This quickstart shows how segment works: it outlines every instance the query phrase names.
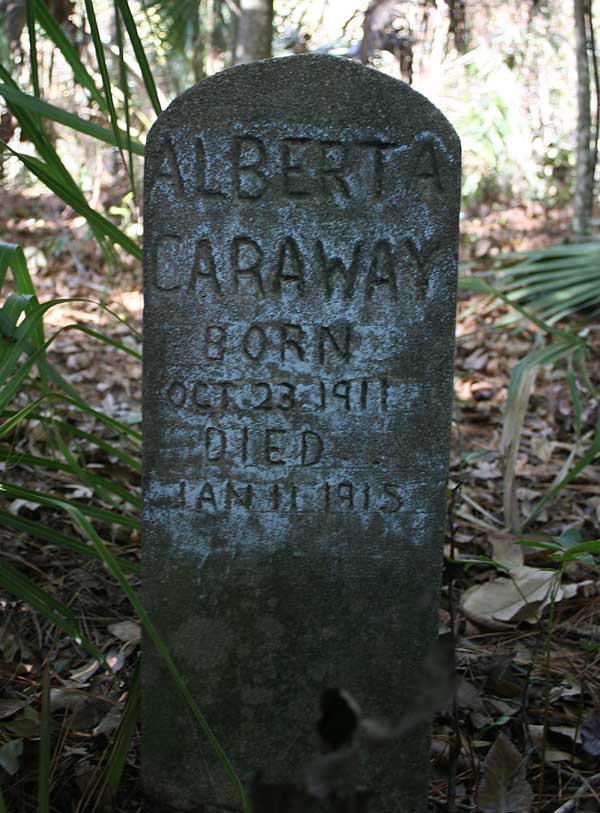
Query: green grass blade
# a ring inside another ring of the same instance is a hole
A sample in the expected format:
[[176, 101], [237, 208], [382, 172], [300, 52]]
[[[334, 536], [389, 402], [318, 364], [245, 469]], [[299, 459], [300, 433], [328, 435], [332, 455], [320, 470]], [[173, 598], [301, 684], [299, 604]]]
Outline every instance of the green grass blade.
[[506, 411], [509, 411], [514, 398], [519, 390], [521, 380], [523, 376], [527, 371], [531, 370], [554, 363], [573, 354], [580, 344], [561, 342], [556, 342], [534, 351], [523, 359], [513, 368], [509, 385]]
[[101, 38], [93, 3], [93, 0], [84, 0], [87, 17], [94, 46], [99, 69], [102, 80], [103, 88], [112, 129], [115, 137], [118, 149], [124, 164], [126, 166], [125, 159], [123, 153], [123, 146], [118, 124], [118, 120], [112, 93], [112, 85], [104, 53], [104, 47]]
[[[63, 181], [72, 185], [73, 189], [78, 191], [77, 187], [55, 150], [50, 140], [38, 120], [21, 107], [7, 101], [7, 105], [17, 120], [25, 137], [33, 143], [38, 153]], [[0, 79], [8, 86], [18, 90], [19, 88], [12, 78], [10, 71], [0, 64]]]
[[105, 773], [105, 784], [112, 800], [116, 797], [136, 726], [139, 708], [140, 694], [140, 666], [137, 662], [132, 683], [129, 690], [120, 724], [113, 741]]
[[14, 150], [0, 140], [5, 147], [23, 163], [26, 168], [42, 181], [46, 186], [87, 220], [91, 227], [102, 235], [120, 246], [138, 260], [142, 260], [142, 251], [138, 245], [115, 225], [90, 207], [82, 196], [78, 193], [74, 193], [72, 186], [59, 178], [50, 169], [48, 165], [37, 159]]
[[[2, 337], [11, 341], [16, 341], [17, 323], [19, 318], [27, 309], [31, 302], [32, 298], [30, 295], [20, 294], [11, 294], [7, 298], [4, 304], [0, 309], [0, 332]], [[33, 353], [33, 345], [30, 345]]]
[[99, 437], [76, 427], [71, 423], [43, 417], [44, 416], [36, 416], [36, 420], [45, 421], [53, 421], [61, 426], [62, 430], [71, 434], [75, 437], [94, 444], [108, 456], [118, 460], [137, 474], [141, 474], [141, 463], [139, 459], [132, 456], [120, 448], [115, 446]]
[[101, 333], [78, 323], [74, 323], [72, 324], [66, 325], [60, 330], [74, 330], [81, 332], [131, 356], [138, 361], [142, 361], [142, 354], [129, 346], [111, 338], [105, 334]]
[[459, 280], [458, 286], [460, 290], [472, 291], [474, 292], [485, 293], [501, 300], [523, 316], [526, 320], [532, 322], [544, 332], [550, 335], [560, 335], [560, 331], [554, 328], [533, 314], [523, 308], [517, 304], [506, 294], [491, 285], [480, 277], [469, 277]]
[[567, 372], [567, 382], [574, 414], [575, 430], [578, 436], [581, 435], [582, 427], [582, 405], [577, 384], [577, 377], [575, 371], [575, 367], [577, 360], [574, 354], [569, 360]]
[[36, 16], [38, 21], [71, 68], [75, 79], [81, 86], [87, 89], [102, 110], [107, 111], [106, 102], [79, 56], [78, 52], [66, 36], [58, 23], [51, 13], [43, 0], [33, 0]]
[[33, 3], [29, 0], [25, 0], [28, 35], [29, 42], [31, 79], [35, 97], [40, 97], [40, 90], [39, 75], [37, 59], [37, 48], [35, 22], [35, 11]]
[[81, 483], [95, 493], [96, 497], [106, 504], [114, 506], [118, 501], [114, 499], [114, 492], [110, 489], [105, 489], [101, 483], [91, 477], [83, 466], [80, 465], [77, 459], [63, 439], [59, 429], [53, 426], [53, 435], [57, 445], [64, 458], [67, 462], [69, 471], [76, 476]]
[[[0, 241], [0, 288], [1, 290], [5, 277], [6, 271], [10, 266], [17, 291], [23, 295], [32, 297], [32, 306], [38, 306], [38, 302], [34, 286], [29, 273], [25, 256], [22, 249], [19, 245], [7, 243]], [[44, 341], [43, 323], [40, 323], [32, 335], [32, 342], [34, 346], [41, 346]]]
[[34, 468], [38, 466], [46, 471], [62, 471], [66, 472], [70, 471], [69, 467], [64, 463], [49, 457], [40, 457], [24, 452], [18, 452], [11, 448], [0, 446], [0, 463], [6, 463], [6, 468], [13, 468], [17, 466], [24, 466], [30, 468]]
[[143, 80], [154, 111], [157, 116], [161, 115], [162, 110], [153, 76], [145, 54], [144, 47], [140, 39], [134, 19], [129, 6], [128, 0], [116, 0], [116, 4], [119, 9], [139, 66], [142, 73]]
[[[42, 100], [24, 93], [5, 84], [0, 84], [0, 95], [4, 97], [6, 101], [11, 103], [40, 116], [51, 120], [113, 146], [120, 147], [120, 143], [115, 137], [114, 131], [108, 130], [93, 122], [87, 121], [73, 113], [62, 109]], [[119, 131], [120, 138], [125, 138], [130, 146], [130, 151], [143, 157], [144, 149], [142, 144], [131, 139], [132, 135]]]
[[138, 518], [99, 508], [95, 506], [77, 502], [66, 498], [59, 498], [45, 493], [6, 483], [0, 482], [0, 494], [17, 499], [24, 499], [37, 504], [70, 513], [75, 509], [83, 515], [99, 520], [109, 525], [113, 524], [130, 529], [139, 530], [140, 522]]
[[2, 275], [0, 278], [0, 287], [2, 286], [7, 268], [11, 268], [17, 289], [20, 293], [30, 295], [35, 297], [36, 293], [30, 276], [28, 270], [25, 256], [22, 249], [19, 245], [0, 241], [0, 271]]
[[242, 783], [193, 697], [184, 679], [174, 663], [166, 646], [121, 569], [115, 557], [98, 535], [90, 523], [78, 509], [71, 509], [74, 522], [79, 526], [82, 533], [95, 545], [105, 564], [117, 581], [138, 615], [146, 633], [156, 648], [180, 693], [187, 703], [197, 723], [210, 744], [235, 788], [241, 802], [243, 813], [251, 813], [251, 808]]
[[120, 434], [124, 434], [132, 440], [141, 442], [142, 438], [141, 434], [132, 429], [124, 423], [92, 408], [83, 401], [79, 399], [74, 399], [68, 396], [58, 393], [51, 392], [42, 396], [16, 413], [12, 413], [8, 419], [0, 427], [0, 438], [4, 436], [14, 429], [22, 420], [30, 415], [40, 404], [44, 403], [48, 400], [57, 400], [73, 406], [87, 414], [98, 419], [99, 421]]
[[48, 620], [63, 631], [80, 645], [93, 657], [104, 663], [104, 657], [91, 641], [81, 632], [74, 614], [70, 609], [40, 588], [26, 576], [14, 568], [5, 561], [0, 561], [0, 585], [9, 592], [39, 612]]
[[[14, 276], [17, 289], [21, 294], [34, 296], [36, 307], [41, 307], [37, 299], [32, 281], [28, 271], [24, 254], [20, 246], [0, 241], [0, 275], [3, 270], [3, 263], [6, 263], [6, 267], [10, 266]], [[127, 327], [129, 331], [138, 341], [142, 341], [142, 334], [136, 329], [134, 325], [111, 308], [98, 301], [85, 297], [65, 297], [51, 300], [52, 306], [56, 305], [77, 303], [90, 304], [108, 314]], [[39, 314], [44, 314], [50, 302], [45, 302], [44, 311]], [[103, 342], [106, 337], [102, 334], [97, 335]], [[120, 349], [127, 349], [123, 345]]]
[[[575, 545], [566, 553], [564, 558], [567, 560], [571, 560], [579, 558], [584, 554], [596, 555], [600, 554], [600, 539], [592, 540]], [[595, 565], [595, 562], [592, 557], [591, 563]]]
[[46, 664], [44, 671], [42, 683], [41, 711], [40, 718], [40, 739], [38, 785], [38, 813], [50, 813], [50, 787], [51, 765], [51, 726], [50, 703], [50, 682], [48, 665]]
[[[66, 473], [73, 473], [73, 469], [65, 463], [51, 458], [36, 456], [22, 452], [17, 452], [12, 449], [0, 447], [0, 462], [5, 462], [8, 467], [22, 466], [32, 468], [40, 468], [47, 471], [60, 471]], [[139, 509], [141, 501], [137, 496], [128, 492], [124, 487], [105, 478], [98, 474], [86, 471], [86, 476], [94, 488], [105, 489], [113, 493], [122, 500]], [[55, 424], [56, 431], [61, 431]]]
[[556, 485], [547, 492], [537, 504], [533, 510], [524, 522], [522, 527], [524, 528], [533, 522], [540, 514], [549, 502], [552, 500], [568, 485], [590, 464], [600, 455], [600, 417], [597, 424], [595, 436], [590, 448], [583, 456]]
[[[76, 426], [70, 421], [64, 421], [52, 416], [36, 414], [34, 410], [28, 410], [27, 417], [31, 415], [31, 419], [48, 426], [55, 424], [60, 427], [62, 432], [69, 434], [78, 439], [94, 445], [100, 449], [109, 457], [113, 457], [118, 460], [137, 474], [141, 474], [141, 464], [139, 459], [132, 456], [119, 447], [113, 445], [95, 434], [82, 430]], [[5, 417], [12, 420], [19, 412], [13, 412], [5, 411]]]
[[[41, 539], [55, 546], [62, 547], [89, 558], [98, 558], [97, 550], [89, 545], [52, 528], [38, 521], [29, 520], [0, 509], [0, 525], [15, 530], [26, 533], [35, 538]], [[139, 570], [137, 564], [126, 559], [119, 557], [119, 563], [124, 570], [133, 574], [137, 574]]]
[[[26, 161], [26, 157], [14, 151], [4, 142], [0, 140], [1, 145], [15, 155], [51, 190], [87, 219], [91, 230], [105, 255], [110, 259], [110, 252], [106, 240], [110, 240], [98, 219], [106, 220], [89, 208], [81, 191], [62, 162], [43, 128], [28, 112], [19, 106], [7, 102], [7, 105], [20, 124], [23, 134], [33, 143], [43, 162], [31, 157]], [[4, 66], [0, 65], [0, 80], [12, 87], [18, 89], [9, 72]], [[130, 245], [135, 245], [131, 240]]]
[[132, 147], [129, 86], [124, 53], [124, 47], [121, 16], [116, 3], [114, 9], [115, 26], [118, 51], [119, 77], [119, 84], [123, 96], [126, 131], [125, 142], [128, 154], [128, 169], [132, 194], [134, 202], [137, 201], [137, 196]]

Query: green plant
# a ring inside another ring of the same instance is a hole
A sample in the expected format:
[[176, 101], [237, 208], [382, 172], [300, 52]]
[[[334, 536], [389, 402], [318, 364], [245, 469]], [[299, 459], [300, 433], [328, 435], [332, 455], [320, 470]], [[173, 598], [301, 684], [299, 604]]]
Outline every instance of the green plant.
[[[130, 584], [128, 575], [137, 570], [131, 563], [112, 553], [92, 524], [92, 518], [110, 525], [138, 528], [138, 498], [104, 477], [86, 471], [85, 462], [78, 460], [62, 433], [67, 423], [76, 422], [77, 414], [85, 414], [118, 434], [120, 443], [133, 448], [124, 458], [132, 464], [133, 479], [139, 472], [138, 455], [142, 436], [125, 423], [104, 415], [86, 404], [48, 361], [46, 351], [59, 334], [66, 330], [80, 330], [115, 349], [140, 358], [137, 351], [99, 332], [77, 323], [64, 326], [46, 340], [43, 328], [43, 315], [66, 300], [54, 300], [40, 305], [35, 296], [21, 247], [0, 243], [0, 284], [5, 282], [7, 271], [11, 269], [16, 293], [10, 294], [0, 310], [0, 439], [10, 437], [15, 441], [19, 430], [41, 418], [53, 431], [54, 446], [49, 446], [49, 453], [58, 452], [59, 458], [26, 456], [27, 464], [42, 470], [47, 468], [67, 471], [91, 488], [95, 498], [91, 503], [81, 504], [76, 500], [21, 488], [6, 482], [0, 482], [0, 493], [14, 497], [26, 495], [29, 500], [64, 514], [85, 544], [41, 523], [36, 526], [36, 535], [102, 561], [121, 588], [141, 622], [149, 639], [157, 649], [198, 724], [217, 753], [239, 794], [244, 810], [248, 809], [245, 791], [155, 628]], [[0, 565], [0, 585], [36, 610], [78, 643], [102, 664], [104, 656], [82, 631], [74, 612], [56, 599], [19, 570], [4, 562]], [[112, 759], [106, 785], [114, 790], [133, 728], [130, 709], [127, 736], [121, 735], [118, 744], [118, 755]], [[0, 524], [29, 530], [28, 523], [24, 523], [7, 512], [0, 512]], [[40, 761], [40, 789], [48, 790], [47, 771]], [[19, 463], [21, 452], [7, 450], [4, 455], [7, 462]], [[66, 409], [66, 417], [52, 408], [57, 404]], [[49, 727], [42, 725], [42, 738], [49, 737]], [[46, 741], [42, 750], [44, 760], [49, 759]], [[107, 446], [112, 451], [118, 451], [112, 443]], [[96, 436], [88, 434], [92, 442]]]
[[505, 294], [511, 303], [525, 304], [550, 325], [577, 311], [596, 309], [600, 303], [600, 242], [594, 242], [557, 245], [549, 248], [531, 252], [507, 269], [495, 273], [498, 287]]
[[600, 409], [586, 452], [548, 491], [538, 502], [529, 515], [521, 521], [516, 496], [516, 460], [528, 403], [538, 371], [543, 367], [562, 363], [566, 364], [565, 375], [573, 407], [575, 428], [579, 436], [582, 430], [582, 392], [597, 406], [600, 402], [600, 394], [590, 379], [587, 370], [588, 361], [593, 352], [585, 338], [567, 328], [560, 329], [546, 322], [524, 308], [507, 294], [495, 288], [479, 277], [470, 277], [460, 281], [462, 289], [487, 293], [495, 302], [499, 299], [516, 311], [517, 315], [537, 328], [540, 346], [523, 358], [512, 370], [503, 423], [501, 447], [504, 462], [503, 499], [505, 522], [515, 532], [522, 531], [537, 519], [545, 507], [566, 487], [600, 454]]
[[[79, 322], [63, 326], [47, 338], [43, 319], [49, 310], [82, 300], [57, 299], [39, 304], [21, 247], [0, 242], [0, 292], [6, 295], [0, 310], [0, 442], [0, 456], [9, 474], [13, 466], [26, 465], [41, 475], [58, 471], [85, 485], [92, 497], [84, 501], [34, 488], [23, 488], [6, 479], [0, 483], [0, 494], [11, 499], [25, 499], [64, 519], [60, 524], [73, 530], [58, 530], [46, 521], [34, 522], [1, 509], [0, 524], [79, 555], [99, 559], [109, 571], [140, 620], [148, 638], [157, 649], [196, 722], [213, 747], [237, 791], [243, 810], [250, 810], [243, 787], [129, 581], [137, 575], [137, 563], [113, 550], [108, 538], [112, 528], [139, 529], [139, 495], [126, 484], [139, 480], [141, 433], [129, 423], [106, 415], [86, 402], [49, 360], [47, 351], [60, 333], [80, 330], [103, 345], [142, 361], [134, 345], [142, 339], [136, 330], [104, 305], [84, 300], [127, 326], [129, 340], [122, 342]], [[131, 199], [136, 199], [135, 156], [143, 155], [143, 144], [132, 135], [132, 119], [144, 119], [130, 90], [132, 54], [155, 115], [162, 107], [133, 13], [126, 0], [114, 0], [118, 79], [113, 83], [92, 0], [84, 0], [96, 65], [86, 62], [65, 35], [42, 0], [27, 3], [31, 93], [19, 87], [6, 63], [0, 65], [0, 93], [23, 133], [35, 148], [36, 156], [3, 144], [34, 176], [85, 219], [107, 260], [113, 265], [123, 253], [138, 262], [142, 257], [136, 229], [121, 230], [107, 215], [93, 208], [65, 165], [43, 123], [46, 119], [117, 149], [129, 180]], [[0, 565], [0, 586], [33, 608], [106, 667], [103, 654], [84, 632], [76, 613], [21, 569], [3, 561]], [[92, 121], [42, 99], [41, 64], [37, 56], [42, 34], [71, 69], [73, 83], [82, 89], [94, 114]], [[135, 726], [139, 691], [137, 677], [129, 691], [125, 711], [107, 758], [103, 783], [111, 797], [115, 796]], [[48, 697], [49, 675], [43, 681], [41, 710], [38, 810], [49, 810], [51, 753]], [[120, 461], [128, 473], [124, 485], [89, 468], [76, 446], [82, 440]], [[42, 456], [21, 449], [20, 438], [26, 429], [43, 425], [48, 440]], [[96, 68], [101, 78], [101, 88], [94, 79]], [[0, 795], [0, 812], [5, 807]]]
[[552, 560], [553, 565], [556, 569], [556, 575], [553, 581], [545, 639], [544, 692], [544, 706], [542, 748], [538, 799], [542, 800], [544, 793], [544, 777], [546, 760], [545, 756], [549, 722], [551, 665], [551, 650], [556, 618], [556, 598], [568, 563], [575, 561], [583, 561], [589, 564], [596, 565], [592, 555], [600, 555], [600, 539], [583, 542], [580, 531], [571, 528], [559, 537], [555, 537], [550, 541], [520, 539], [517, 544], [542, 551]]

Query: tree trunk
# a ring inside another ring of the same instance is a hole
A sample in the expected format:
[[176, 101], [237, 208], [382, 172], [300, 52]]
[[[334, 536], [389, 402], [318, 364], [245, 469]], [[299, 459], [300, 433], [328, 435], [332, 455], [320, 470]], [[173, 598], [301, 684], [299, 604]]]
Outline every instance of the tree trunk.
[[196, 6], [192, 22], [192, 65], [195, 83], [200, 82], [205, 76], [206, 37], [209, 33], [202, 30], [202, 22], [201, 18], [202, 8], [202, 4], [200, 1]]
[[575, 38], [577, 69], [577, 105], [578, 109], [576, 147], [576, 172], [574, 200], [573, 232], [581, 238], [591, 234], [594, 185], [594, 168], [592, 138], [591, 93], [586, 20], [590, 19], [589, 8], [589, 0], [574, 0]]
[[251, 62], [257, 60], [271, 58], [272, 52], [273, 4], [273, 0], [239, 0], [239, 6], [240, 12], [238, 20], [235, 60], [237, 64]]
[[360, 59], [363, 64], [367, 64], [375, 51], [380, 45], [381, 32], [391, 21], [395, 4], [394, 0], [371, 0], [366, 10], [363, 25], [363, 36], [360, 49]]

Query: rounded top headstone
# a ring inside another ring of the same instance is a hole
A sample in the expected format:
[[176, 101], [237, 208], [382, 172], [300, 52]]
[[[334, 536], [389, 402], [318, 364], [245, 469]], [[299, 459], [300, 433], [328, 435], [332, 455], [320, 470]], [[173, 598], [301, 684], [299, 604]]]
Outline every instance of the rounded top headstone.
[[146, 152], [146, 162], [152, 162], [156, 143], [163, 132], [192, 124], [215, 126], [233, 121], [249, 125], [267, 120], [304, 124], [325, 121], [332, 126], [351, 129], [364, 127], [401, 134], [407, 140], [428, 129], [444, 138], [450, 163], [458, 162], [460, 155], [460, 140], [450, 122], [428, 99], [405, 83], [349, 59], [319, 54], [310, 54], [271, 59], [233, 67], [210, 77], [191, 88], [172, 102], [159, 118], [149, 133]]
[[[274, 787], [288, 787], [303, 765], [312, 765], [317, 731], [311, 713], [326, 686], [345, 687], [369, 713], [395, 720], [413, 714], [417, 690], [424, 681], [424, 654], [437, 633], [437, 598], [442, 562], [452, 398], [460, 172], [460, 142], [447, 120], [427, 99], [399, 81], [345, 59], [310, 54], [249, 64], [212, 76], [174, 101], [152, 128], [146, 151], [144, 270], [144, 450], [143, 561], [144, 603], [240, 776], [251, 776], [263, 768]], [[144, 652], [143, 773], [147, 793], [173, 806], [233, 808], [236, 800], [219, 760], [198, 737], [154, 650]], [[428, 730], [424, 724], [354, 774], [335, 807], [354, 810], [359, 785], [373, 791], [376, 813], [422, 813], [427, 801]]]

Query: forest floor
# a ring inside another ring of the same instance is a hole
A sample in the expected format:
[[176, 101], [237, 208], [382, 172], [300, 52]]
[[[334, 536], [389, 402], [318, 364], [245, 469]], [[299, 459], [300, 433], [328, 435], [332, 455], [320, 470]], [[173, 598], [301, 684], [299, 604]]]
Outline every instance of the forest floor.
[[[530, 516], [537, 502], [588, 449], [596, 419], [596, 404], [583, 402], [579, 433], [564, 365], [541, 369], [528, 403], [514, 466], [507, 472], [500, 450], [510, 371], [541, 339], [532, 323], [500, 324], [508, 311], [482, 295], [461, 294], [458, 317], [451, 480], [440, 632], [457, 629], [456, 664], [461, 677], [454, 701], [435, 715], [431, 810], [473, 810], [476, 797], [484, 811], [509, 810], [494, 796], [508, 771], [515, 813], [527, 810], [532, 793], [537, 813], [600, 810], [600, 576], [597, 558], [569, 562], [561, 572], [545, 550], [514, 545], [524, 535], [509, 529], [503, 505], [505, 491], [511, 493], [512, 526]], [[9, 563], [75, 612], [83, 629], [111, 665], [112, 673], [21, 600], [0, 591], [0, 780], [10, 813], [35, 811], [43, 674], [49, 668], [54, 749], [52, 764], [53, 809], [62, 813], [140, 810], [139, 739], [135, 735], [116, 803], [109, 802], [103, 778], [111, 739], [117, 729], [139, 657], [140, 626], [123, 592], [100, 562], [26, 533], [27, 522], [40, 522], [70, 537], [77, 535], [65, 515], [29, 499], [13, 498], [1, 508], [23, 522], [13, 530], [1, 525], [2, 554]], [[84, 223], [52, 197], [40, 198], [26, 191], [3, 196], [2, 238], [23, 245], [40, 301], [63, 297], [100, 300], [141, 329], [142, 300], [139, 268], [125, 267], [108, 273]], [[134, 358], [67, 326], [77, 321], [122, 341], [129, 329], [92, 304], [80, 300], [49, 310], [45, 334], [63, 328], [49, 349], [49, 358], [92, 407], [141, 429], [141, 365]], [[523, 251], [557, 242], [568, 233], [569, 215], [532, 206], [497, 209], [464, 220], [462, 259], [483, 265], [500, 252]], [[62, 469], [29, 465], [28, 456], [61, 458], [43, 422], [33, 421], [11, 434], [0, 462], [3, 480], [17, 486], [86, 503], [90, 487]], [[600, 467], [588, 465], [528, 526], [526, 538], [537, 542], [594, 540], [600, 525]], [[120, 483], [136, 500], [140, 494], [140, 478], [82, 438], [77, 452], [91, 469]], [[114, 552], [136, 564], [140, 554], [137, 528], [96, 524]], [[600, 324], [585, 323], [594, 354], [587, 368], [592, 383], [600, 385]], [[91, 415], [81, 415], [76, 426], [82, 430], [100, 432]]]

